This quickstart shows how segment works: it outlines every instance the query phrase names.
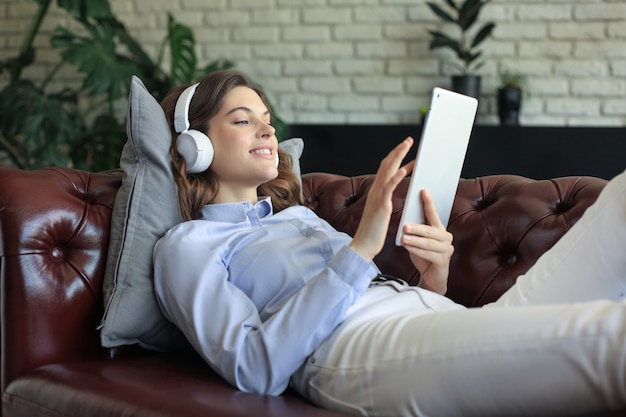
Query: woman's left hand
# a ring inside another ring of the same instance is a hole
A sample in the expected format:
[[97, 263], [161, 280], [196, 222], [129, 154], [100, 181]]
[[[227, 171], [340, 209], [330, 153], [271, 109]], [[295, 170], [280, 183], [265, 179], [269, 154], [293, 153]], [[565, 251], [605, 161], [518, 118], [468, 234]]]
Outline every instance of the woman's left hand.
[[454, 250], [452, 243], [453, 237], [441, 222], [432, 199], [426, 190], [422, 190], [421, 195], [425, 216], [428, 224], [406, 224], [403, 229], [402, 244], [409, 253], [413, 263], [420, 273], [420, 281], [419, 286], [441, 294], [446, 294], [447, 288], [450, 260]]

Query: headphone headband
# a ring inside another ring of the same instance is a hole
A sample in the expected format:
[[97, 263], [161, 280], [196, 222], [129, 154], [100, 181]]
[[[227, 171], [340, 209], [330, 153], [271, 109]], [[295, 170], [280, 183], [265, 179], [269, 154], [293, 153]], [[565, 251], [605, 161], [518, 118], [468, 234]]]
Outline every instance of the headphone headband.
[[190, 123], [188, 117], [190, 105], [192, 99], [199, 84], [200, 83], [196, 83], [186, 88], [183, 92], [178, 99], [175, 107], [174, 118], [174, 128], [177, 133], [181, 133], [188, 130], [190, 126]]

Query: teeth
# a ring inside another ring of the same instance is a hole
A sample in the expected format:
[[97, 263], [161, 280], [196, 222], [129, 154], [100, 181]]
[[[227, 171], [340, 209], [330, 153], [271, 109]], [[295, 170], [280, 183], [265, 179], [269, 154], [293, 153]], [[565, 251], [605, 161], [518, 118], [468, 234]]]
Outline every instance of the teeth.
[[268, 149], [257, 149], [259, 150], [254, 150], [250, 153], [259, 154], [271, 155], [271, 151]]

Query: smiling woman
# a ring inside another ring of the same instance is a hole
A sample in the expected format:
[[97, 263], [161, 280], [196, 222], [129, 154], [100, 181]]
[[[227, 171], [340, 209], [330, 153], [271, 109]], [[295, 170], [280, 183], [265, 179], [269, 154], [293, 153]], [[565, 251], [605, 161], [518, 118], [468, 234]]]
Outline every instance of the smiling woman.
[[[380, 279], [381, 273], [373, 259], [383, 249], [394, 209], [393, 194], [414, 165], [402, 163], [414, 142], [408, 137], [389, 152], [372, 178], [354, 236], [338, 231], [300, 202], [300, 186], [285, 156], [279, 153], [278, 169], [275, 162], [277, 143], [264, 96], [238, 72], [214, 72], [201, 81], [193, 95], [185, 93], [187, 85], [174, 90], [162, 104], [172, 126], [177, 101], [190, 108], [183, 128], [197, 130], [214, 147], [214, 159], [203, 172], [187, 173], [187, 161], [177, 152], [177, 142], [185, 133], [173, 132], [171, 153], [178, 178], [180, 203], [187, 220], [172, 227], [157, 241], [153, 251], [154, 293], [163, 315], [180, 329], [190, 344], [215, 371], [240, 391], [279, 396], [289, 385], [316, 405], [361, 415], [453, 416], [518, 415], [589, 412], [626, 405], [623, 374], [626, 357], [623, 328], [626, 321], [626, 265], [622, 249], [626, 241], [626, 173], [615, 177], [581, 219], [503, 295], [485, 308], [467, 308], [445, 296], [453, 248], [452, 235], [443, 225], [428, 191], [420, 193], [426, 224], [404, 224], [401, 242], [419, 278], [418, 286], [409, 286], [400, 279]], [[554, 388], [537, 394], [537, 379]]]
[[[273, 197], [274, 208], [279, 210], [301, 202], [298, 179], [293, 173], [288, 155], [279, 154], [275, 130], [271, 124], [271, 114], [264, 94], [243, 75], [235, 71], [217, 71], [210, 74], [197, 85], [176, 87], [167, 95], [162, 104], [169, 121], [174, 139], [171, 151], [171, 156], [175, 166], [175, 176], [179, 190], [179, 201], [183, 218], [189, 220], [199, 217], [201, 208], [210, 203], [248, 200], [255, 202], [260, 194]], [[199, 159], [204, 159], [206, 163], [199, 169], [187, 169]], [[180, 149], [186, 149], [181, 155]]]

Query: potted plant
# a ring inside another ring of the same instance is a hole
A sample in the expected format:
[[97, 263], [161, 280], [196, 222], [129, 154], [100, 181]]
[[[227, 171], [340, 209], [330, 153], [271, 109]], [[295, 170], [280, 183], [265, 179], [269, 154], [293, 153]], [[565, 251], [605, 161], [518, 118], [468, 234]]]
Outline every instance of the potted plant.
[[522, 74], [505, 70], [499, 74], [500, 82], [500, 86], [497, 93], [497, 103], [498, 113], [501, 125], [514, 126], [519, 125], [519, 116], [521, 107], [523, 92], [526, 85], [526, 77]]
[[445, 0], [446, 8], [441, 7], [433, 2], [426, 2], [431, 11], [445, 23], [453, 24], [458, 29], [458, 37], [454, 38], [440, 31], [430, 30], [431, 40], [429, 46], [430, 50], [438, 48], [449, 48], [453, 51], [460, 62], [453, 64], [460, 73], [452, 76], [452, 90], [478, 98], [480, 91], [480, 76], [474, 73], [485, 64], [481, 59], [482, 53], [478, 48], [482, 43], [492, 32], [495, 27], [495, 23], [491, 22], [486, 23], [478, 29], [474, 29], [482, 9], [490, 0], [466, 0], [459, 4], [454, 0]]
[[[116, 110], [116, 104], [127, 97], [132, 75], [138, 75], [158, 101], [175, 85], [197, 81], [210, 72], [235, 66], [231, 61], [217, 60], [200, 67], [195, 53], [195, 38], [190, 28], [177, 22], [169, 14], [165, 36], [156, 61], [152, 59], [113, 14], [107, 0], [57, 0], [57, 5], [80, 25], [79, 33], [59, 25], [55, 30], [51, 43], [60, 54], [60, 62], [38, 84], [23, 76], [23, 70], [35, 62], [37, 55], [35, 38], [53, 0], [35, 0], [39, 6], [26, 33], [18, 56], [0, 62], [0, 75], [8, 74], [8, 84], [0, 90], [0, 151], [4, 151], [12, 164], [21, 169], [33, 169], [43, 166], [65, 166], [94, 171], [101, 171], [117, 167], [122, 148], [126, 140], [125, 121]], [[48, 84], [67, 65], [73, 66], [84, 76], [82, 86], [49, 92]], [[277, 117], [274, 121], [278, 136], [287, 130], [286, 124]], [[170, 68], [164, 68], [166, 50], [170, 57]], [[81, 100], [89, 101], [89, 106], [80, 105]]]

